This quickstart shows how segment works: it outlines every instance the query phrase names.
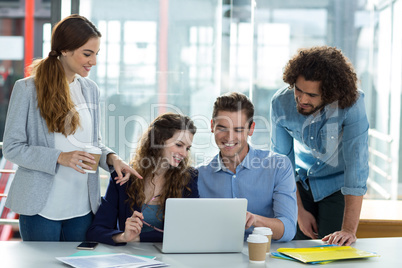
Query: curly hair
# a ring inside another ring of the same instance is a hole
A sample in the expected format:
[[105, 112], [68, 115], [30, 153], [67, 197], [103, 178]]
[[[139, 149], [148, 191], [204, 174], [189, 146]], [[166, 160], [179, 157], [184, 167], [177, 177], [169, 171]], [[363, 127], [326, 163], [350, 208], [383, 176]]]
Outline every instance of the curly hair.
[[321, 81], [322, 99], [325, 105], [338, 100], [338, 106], [343, 109], [352, 106], [356, 101], [358, 96], [357, 87], [357, 76], [353, 67], [349, 59], [342, 54], [341, 50], [334, 47], [324, 46], [315, 47], [304, 49], [300, 49], [296, 55], [288, 61], [285, 67], [282, 80], [293, 88], [298, 77], [302, 76], [309, 81]]
[[[196, 132], [196, 128], [192, 120], [187, 116], [171, 113], [166, 113], [157, 117], [151, 124], [147, 130], [143, 135], [141, 139], [135, 155], [131, 162], [134, 169], [138, 171], [142, 175], [144, 179], [140, 179], [132, 175], [130, 178], [130, 184], [127, 189], [127, 193], [129, 197], [128, 201], [132, 210], [134, 210], [134, 205], [141, 206], [145, 203], [145, 181], [153, 179], [153, 174], [160, 164], [162, 159], [166, 141], [172, 137], [177, 131], [186, 130], [194, 135]], [[191, 193], [191, 189], [187, 186], [191, 178], [190, 172], [192, 169], [189, 164], [189, 155], [180, 162], [179, 167], [170, 167], [164, 176], [165, 182], [159, 197], [160, 202], [160, 211], [164, 213], [165, 203], [167, 198], [179, 198], [183, 197], [183, 190], [186, 189]]]

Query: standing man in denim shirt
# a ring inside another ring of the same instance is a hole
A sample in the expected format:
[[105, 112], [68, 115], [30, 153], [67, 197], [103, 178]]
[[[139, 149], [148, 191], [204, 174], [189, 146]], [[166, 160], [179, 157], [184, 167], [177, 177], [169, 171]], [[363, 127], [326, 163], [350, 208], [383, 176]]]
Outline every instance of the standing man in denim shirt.
[[291, 241], [296, 233], [297, 215], [296, 188], [292, 164], [287, 157], [267, 150], [258, 150], [249, 145], [247, 140], [253, 133], [255, 124], [253, 120], [254, 112], [254, 106], [246, 96], [240, 93], [230, 93], [218, 97], [214, 104], [210, 130], [214, 133], [215, 141], [220, 151], [212, 160], [198, 167], [199, 174], [198, 179], [198, 189], [201, 198], [244, 198], [248, 200], [246, 223], [245, 238], [252, 232], [254, 227], [270, 227], [273, 233], [272, 240], [283, 241]]
[[295, 168], [297, 185], [298, 217], [298, 229], [295, 239], [321, 239], [331, 244], [348, 245], [356, 241], [356, 237], [363, 197], [367, 190], [366, 183], [368, 176], [368, 122], [365, 110], [363, 92], [357, 89], [357, 76], [349, 60], [336, 48], [324, 46], [300, 50], [287, 64], [284, 71], [283, 80], [290, 86], [277, 91], [273, 98], [271, 107], [272, 135], [272, 147], [273, 151], [286, 155], [290, 158]]

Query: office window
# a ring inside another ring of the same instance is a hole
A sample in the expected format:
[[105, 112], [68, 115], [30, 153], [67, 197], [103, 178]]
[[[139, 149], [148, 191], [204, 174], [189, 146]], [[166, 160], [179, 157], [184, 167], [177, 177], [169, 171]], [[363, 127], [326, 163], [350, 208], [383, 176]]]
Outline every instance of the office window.
[[[289, 58], [290, 27], [288, 24], [274, 23], [262, 23], [257, 25], [257, 38], [256, 77], [256, 84], [261, 87], [270, 88], [274, 89], [280, 87], [283, 82], [281, 81], [282, 69], [288, 60]], [[270, 64], [266, 63], [270, 62]]]
[[191, 26], [189, 30], [189, 45], [188, 49], [184, 48], [181, 55], [182, 61], [187, 63], [189, 66], [189, 84], [191, 88], [201, 88], [213, 81], [213, 76], [215, 68], [213, 60], [214, 60], [213, 55], [214, 50], [212, 48], [213, 44], [213, 36], [214, 32], [212, 27], [203, 27]]
[[[398, 15], [401, 11], [401, 1], [338, 0], [318, 1], [231, 1], [211, 0], [131, 1], [81, 0], [82, 14], [86, 15], [97, 24], [103, 35], [98, 65], [90, 75], [99, 85], [104, 103], [104, 136], [106, 143], [128, 161], [135, 150], [136, 142], [147, 124], [161, 112], [172, 111], [190, 115], [196, 122], [198, 129], [191, 152], [196, 165], [207, 160], [218, 151], [209, 127], [213, 102], [218, 95], [230, 91], [240, 91], [251, 97], [256, 107], [256, 131], [250, 141], [256, 148], [269, 148], [270, 138], [269, 111], [271, 98], [275, 91], [285, 85], [282, 80], [282, 70], [287, 61], [299, 48], [320, 45], [337, 46], [353, 62], [360, 80], [360, 86], [366, 97], [366, 106], [371, 130], [369, 139], [373, 149], [370, 153], [374, 173], [370, 173], [369, 195], [373, 197], [394, 199], [400, 196], [400, 190], [392, 190], [399, 184], [400, 170], [400, 105], [398, 98], [401, 88], [398, 67], [401, 60], [399, 43], [400, 38], [401, 22]], [[383, 193], [379, 193], [375, 184], [381, 185]], [[385, 138], [385, 143], [374, 140], [379, 137]]]

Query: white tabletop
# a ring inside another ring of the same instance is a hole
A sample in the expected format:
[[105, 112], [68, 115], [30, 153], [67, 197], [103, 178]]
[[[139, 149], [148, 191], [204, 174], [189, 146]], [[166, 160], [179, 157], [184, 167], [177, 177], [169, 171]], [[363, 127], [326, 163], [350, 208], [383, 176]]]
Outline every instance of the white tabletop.
[[[297, 262], [272, 258], [268, 255], [265, 264], [251, 264], [248, 260], [248, 253], [247, 244], [245, 244], [242, 253], [210, 254], [162, 254], [159, 250], [154, 247], [153, 243], [130, 243], [125, 246], [112, 246], [99, 244], [94, 251], [101, 252], [126, 253], [131, 254], [156, 256], [156, 260], [164, 262], [168, 264], [173, 268], [178, 267], [192, 268], [219, 267], [237, 268], [238, 267], [267, 267], [271, 268], [278, 267], [282, 268], [303, 267], [307, 265]], [[0, 243], [0, 267], [5, 268], [11, 267], [14, 268], [59, 267], [69, 267], [54, 258], [56, 257], [65, 257], [77, 252], [76, 246], [80, 243], [76, 242], [24, 242], [4, 241]], [[353, 266], [355, 268], [402, 267], [402, 237], [396, 238], [372, 238], [360, 239], [351, 246], [359, 249], [376, 253], [381, 255], [381, 257], [340, 261], [336, 261], [324, 266], [329, 268], [336, 267], [348, 268]], [[306, 241], [294, 241], [286, 243], [273, 243], [270, 250], [275, 252], [277, 248], [284, 247], [307, 247], [321, 245], [324, 243], [319, 240], [308, 240]]]

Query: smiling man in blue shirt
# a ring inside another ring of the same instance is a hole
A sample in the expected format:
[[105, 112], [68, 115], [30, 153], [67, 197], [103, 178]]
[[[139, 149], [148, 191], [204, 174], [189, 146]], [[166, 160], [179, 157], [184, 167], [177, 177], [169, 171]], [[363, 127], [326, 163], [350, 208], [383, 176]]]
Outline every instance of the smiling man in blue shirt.
[[271, 112], [272, 131], [271, 138], [273, 151], [287, 155], [295, 168], [297, 185], [298, 217], [298, 228], [295, 239], [315, 239], [319, 238], [331, 244], [348, 245], [356, 241], [356, 236], [363, 196], [367, 192], [366, 183], [368, 176], [368, 122], [365, 110], [363, 92], [357, 89], [357, 76], [349, 60], [337, 48], [323, 46], [306, 49], [301, 49], [287, 64], [284, 71], [283, 79], [289, 86], [278, 91], [272, 99]]
[[199, 166], [198, 187], [200, 197], [207, 198], [244, 198], [248, 200], [245, 237], [252, 232], [254, 227], [269, 227], [273, 231], [273, 240], [286, 241], [293, 239], [296, 231], [297, 212], [296, 193], [296, 188], [293, 169], [290, 160], [285, 156], [268, 151], [254, 149], [248, 144], [247, 140], [253, 133], [255, 125], [253, 121], [254, 107], [250, 100], [245, 95], [238, 93], [230, 93], [217, 98], [213, 111], [213, 118], [211, 122], [211, 130], [214, 134], [215, 142], [221, 151], [210, 162]]

